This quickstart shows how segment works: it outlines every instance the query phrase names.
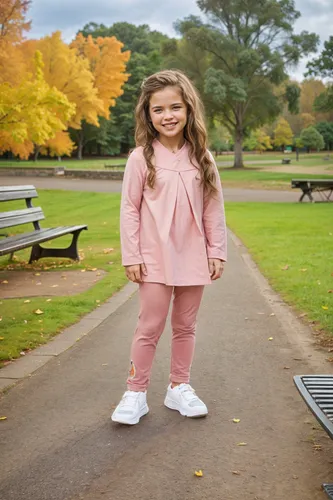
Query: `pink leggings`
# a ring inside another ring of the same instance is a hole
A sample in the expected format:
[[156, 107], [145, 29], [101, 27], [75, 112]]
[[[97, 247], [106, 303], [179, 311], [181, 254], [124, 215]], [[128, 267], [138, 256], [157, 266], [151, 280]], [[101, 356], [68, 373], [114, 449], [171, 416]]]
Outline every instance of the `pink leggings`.
[[131, 349], [131, 366], [127, 384], [128, 390], [145, 391], [149, 385], [152, 366], [157, 344], [165, 326], [172, 294], [174, 291], [174, 296], [171, 321], [172, 329], [172, 341], [170, 381], [180, 383], [188, 383], [190, 378], [190, 370], [194, 354], [196, 321], [197, 314], [203, 294], [204, 286], [168, 286], [163, 284], [146, 282], [139, 285], [140, 308], [139, 317]]

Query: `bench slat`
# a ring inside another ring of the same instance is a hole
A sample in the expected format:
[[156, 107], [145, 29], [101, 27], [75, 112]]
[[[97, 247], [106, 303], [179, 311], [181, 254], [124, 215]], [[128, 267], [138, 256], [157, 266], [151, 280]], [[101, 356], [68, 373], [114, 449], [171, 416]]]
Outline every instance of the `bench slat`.
[[333, 484], [328, 484], [324, 483], [323, 486], [324, 490], [330, 499], [333, 500]]
[[[318, 403], [311, 394], [311, 386], [318, 386], [316, 379], [320, 385], [323, 385], [323, 389], [328, 388], [333, 389], [333, 377], [330, 375], [309, 376], [305, 375], [303, 376], [294, 376], [294, 382], [302, 397], [316, 418], [332, 439], [333, 439], [333, 428], [332, 411], [333, 405], [325, 403]], [[308, 390], [308, 384], [310, 385]]]
[[39, 207], [35, 207], [22, 210], [18, 210], [7, 212], [0, 212], [0, 229], [2, 229], [24, 224], [26, 223], [43, 220], [45, 217], [41, 208]]
[[20, 186], [0, 186], [0, 202], [17, 200], [24, 199], [34, 198], [38, 197], [37, 191], [33, 185], [24, 185]]
[[79, 225], [77, 226], [67, 226], [37, 230], [29, 233], [25, 233], [21, 235], [17, 235], [12, 237], [5, 238], [0, 241], [0, 255], [4, 255], [8, 253], [20, 250], [31, 246], [37, 243], [41, 243], [73, 232], [78, 230], [87, 229], [87, 225]]

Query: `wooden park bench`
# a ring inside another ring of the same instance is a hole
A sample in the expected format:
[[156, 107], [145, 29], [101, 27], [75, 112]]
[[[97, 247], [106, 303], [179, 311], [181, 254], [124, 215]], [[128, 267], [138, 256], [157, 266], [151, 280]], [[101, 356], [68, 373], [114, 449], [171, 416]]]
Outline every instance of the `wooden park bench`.
[[291, 160], [290, 158], [283, 158], [282, 160], [282, 164], [290, 164]]
[[313, 192], [318, 192], [322, 200], [327, 201], [333, 201], [331, 198], [333, 191], [333, 178], [331, 179], [291, 179], [291, 188], [298, 188], [302, 190], [302, 194], [299, 200], [301, 202], [306, 195], [313, 202], [315, 201], [312, 195]]
[[[44, 257], [52, 257], [69, 258], [75, 260], [79, 260], [77, 245], [78, 238], [82, 229], [87, 229], [87, 225], [65, 226], [44, 229], [40, 227], [39, 221], [45, 219], [42, 209], [39, 207], [33, 207], [32, 203], [32, 199], [38, 197], [35, 187], [30, 185], [23, 186], [8, 186], [0, 187], [0, 202], [7, 202], [17, 200], [25, 200], [27, 208], [19, 210], [0, 212], [0, 230], [1, 234], [4, 238], [0, 240], [0, 256], [8, 254], [12, 256], [14, 252], [25, 248], [32, 247], [29, 263]], [[68, 234], [73, 235], [71, 244], [66, 248], [43, 248], [39, 244]], [[33, 223], [34, 230], [14, 235], [3, 234], [3, 230], [28, 223]]]
[[[294, 376], [294, 381], [296, 386], [304, 400], [318, 421], [331, 438], [333, 440], [333, 375], [304, 375], [302, 376]], [[323, 487], [329, 498], [333, 500], [333, 484], [328, 484], [324, 483]]]

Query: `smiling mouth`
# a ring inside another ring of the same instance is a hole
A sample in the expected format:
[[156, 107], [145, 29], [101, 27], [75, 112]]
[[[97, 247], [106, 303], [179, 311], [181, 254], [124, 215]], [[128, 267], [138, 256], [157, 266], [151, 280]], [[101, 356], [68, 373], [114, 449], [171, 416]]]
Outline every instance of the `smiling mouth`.
[[174, 123], [169, 123], [162, 125], [165, 127], [170, 127], [175, 126], [179, 123], [177, 122], [172, 122]]

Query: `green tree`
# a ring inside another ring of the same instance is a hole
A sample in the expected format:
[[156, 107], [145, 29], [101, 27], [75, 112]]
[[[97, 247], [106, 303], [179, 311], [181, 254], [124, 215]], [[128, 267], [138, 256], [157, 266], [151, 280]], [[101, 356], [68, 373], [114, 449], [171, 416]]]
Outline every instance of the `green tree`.
[[308, 127], [302, 131], [300, 138], [302, 144], [310, 150], [313, 149], [320, 150], [324, 149], [325, 145], [324, 139], [323, 137], [318, 131], [315, 127]]
[[333, 149], [333, 123], [331, 122], [321, 122], [317, 124], [316, 123], [315, 127], [317, 130], [323, 137], [325, 143], [325, 147], [328, 151]]
[[[130, 148], [134, 146], [134, 111], [139, 94], [142, 81], [151, 74], [161, 69], [163, 64], [163, 59], [161, 51], [162, 43], [168, 40], [168, 37], [156, 31], [151, 31], [148, 25], [142, 25], [138, 26], [125, 22], [120, 22], [108, 27], [102, 24], [90, 23], [84, 26], [82, 32], [84, 36], [101, 37], [107, 37], [114, 36], [124, 44], [124, 50], [131, 50], [131, 57], [127, 65], [126, 71], [131, 75], [123, 88], [124, 92], [116, 101], [116, 105], [112, 110], [112, 115], [109, 123], [99, 130], [97, 130], [95, 135], [96, 143], [102, 145], [103, 153], [118, 153], [127, 154]], [[108, 135], [104, 134], [107, 127]]]
[[330, 36], [329, 40], [324, 42], [324, 48], [319, 57], [310, 61], [307, 65], [308, 70], [305, 76], [319, 76], [330, 80], [326, 87], [326, 90], [319, 95], [316, 99], [314, 105], [315, 110], [325, 112], [333, 110], [333, 36]]
[[291, 144], [292, 142], [293, 137], [293, 133], [289, 124], [284, 118], [280, 118], [274, 131], [274, 145], [277, 147], [284, 147]]
[[268, 149], [272, 149], [271, 140], [270, 136], [266, 132], [263, 128], [251, 131], [250, 136], [245, 139], [243, 145], [244, 143], [244, 147], [251, 151], [255, 150], [261, 153]]
[[292, 27], [301, 14], [295, 9], [294, 0], [198, 0], [198, 6], [209, 18], [210, 24], [199, 23], [197, 18], [189, 18], [177, 23], [187, 41], [204, 50], [209, 56], [211, 67], [205, 72], [204, 87], [205, 91], [210, 97], [214, 107], [209, 111], [226, 125], [234, 137], [235, 145], [235, 167], [243, 167], [242, 152], [243, 140], [251, 130], [257, 129], [276, 118], [282, 112], [283, 102], [287, 102], [291, 111], [298, 111], [299, 85], [289, 83], [284, 86], [284, 92], [280, 91], [282, 83], [287, 80], [287, 68], [298, 63], [301, 56], [307, 55], [315, 50], [319, 40], [317, 35], [306, 32], [296, 35]]

